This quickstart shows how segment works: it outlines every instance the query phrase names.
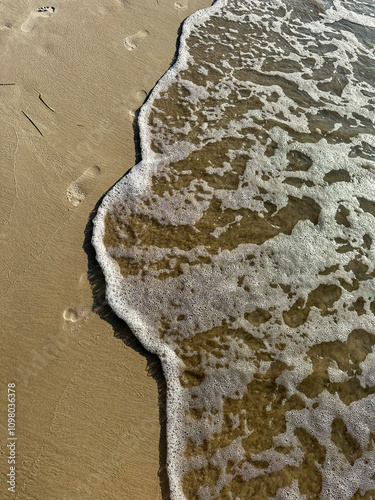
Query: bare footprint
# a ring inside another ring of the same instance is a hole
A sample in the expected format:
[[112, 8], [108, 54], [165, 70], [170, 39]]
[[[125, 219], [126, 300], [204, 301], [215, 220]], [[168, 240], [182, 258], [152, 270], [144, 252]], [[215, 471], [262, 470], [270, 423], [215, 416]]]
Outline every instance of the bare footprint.
[[141, 90], [137, 92], [136, 97], [138, 101], [139, 102], [143, 103], [145, 100], [147, 96], [147, 92], [145, 90]]
[[83, 307], [77, 306], [79, 307], [69, 307], [63, 311], [63, 317], [64, 321], [63, 330], [67, 332], [72, 332], [76, 331], [81, 328], [83, 324], [87, 321], [90, 315], [90, 308], [82, 306]]
[[100, 172], [100, 168], [97, 166], [92, 166], [87, 169], [76, 181], [73, 181], [67, 189], [67, 198], [74, 206], [78, 206], [87, 196], [94, 188], [96, 184], [96, 179]]
[[136, 35], [129, 36], [124, 39], [124, 44], [126, 48], [130, 51], [135, 49], [138, 45], [139, 41], [148, 36], [149, 32], [146, 30], [140, 30], [140, 31], [135, 34]]
[[36, 11], [38, 12], [32, 12], [29, 16], [27, 20], [22, 24], [21, 29], [24, 32], [29, 32], [33, 29], [38, 18], [42, 17], [45, 18], [50, 17], [55, 11], [55, 7], [51, 6], [46, 6], [48, 7], [41, 7]]
[[148, 95], [148, 94], [145, 90], [141, 90], [136, 93], [134, 97], [137, 102], [136, 107], [133, 109], [128, 110], [128, 113], [130, 121], [133, 121], [140, 107], [145, 101]]
[[188, 8], [188, 0], [180, 0], [174, 3], [174, 5], [175, 9], [180, 10], [187, 10]]
[[77, 285], [72, 287], [72, 293], [75, 293], [75, 299], [72, 301], [74, 305], [72, 305], [63, 311], [63, 317], [65, 321], [64, 328], [70, 330], [80, 326], [89, 318], [91, 310], [90, 302], [92, 297], [91, 288], [86, 271], [80, 275]]
[[70, 322], [75, 323], [79, 322], [84, 316], [84, 311], [79, 311], [72, 308], [68, 308], [63, 312], [63, 316], [65, 320]]

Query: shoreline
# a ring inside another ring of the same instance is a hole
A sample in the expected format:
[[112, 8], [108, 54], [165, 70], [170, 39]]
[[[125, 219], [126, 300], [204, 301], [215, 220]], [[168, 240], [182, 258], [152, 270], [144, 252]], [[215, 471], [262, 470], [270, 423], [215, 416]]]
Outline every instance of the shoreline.
[[[0, 36], [6, 47], [1, 59], [7, 82], [16, 85], [0, 87], [4, 97], [1, 112], [6, 125], [1, 133], [5, 175], [2, 224], [3, 266], [3, 323], [2, 340], [4, 348], [3, 380], [16, 383], [17, 438], [16, 491], [18, 499], [35, 498], [75, 499], [130, 498], [136, 500], [168, 498], [163, 460], [164, 439], [163, 434], [163, 379], [155, 356], [147, 353], [103, 301], [96, 261], [88, 244], [93, 209], [106, 191], [135, 164], [133, 120], [137, 109], [173, 60], [178, 29], [185, 16], [211, 3], [201, 0], [179, 3], [187, 9], [175, 8], [173, 2], [144, 0], [138, 3], [123, 1], [90, 2], [84, 6], [68, 0], [54, 3], [54, 10], [38, 12], [39, 4], [32, 4], [30, 13], [21, 2], [4, 7], [4, 25]], [[4, 454], [0, 459], [4, 485], [7, 468]], [[23, 116], [22, 111], [32, 120], [41, 133]]]
[[137, 191], [141, 188], [134, 179], [139, 177], [140, 171], [147, 178], [148, 170], [152, 172], [158, 159], [150, 146], [151, 136], [148, 118], [152, 108], [152, 104], [168, 87], [174, 76], [188, 67], [187, 40], [194, 27], [203, 23], [212, 16], [212, 11], [219, 10], [223, 2], [219, 0], [215, 2], [215, 6], [195, 13], [181, 25], [173, 63], [157, 82], [139, 111], [135, 127], [135, 138], [139, 140], [138, 163], [130, 173], [119, 180], [103, 198], [95, 216], [93, 222], [92, 243], [96, 251], [98, 261], [103, 271], [104, 276], [108, 277], [106, 296], [113, 311], [128, 324], [141, 344], [150, 352], [156, 354], [161, 361], [161, 366], [164, 374], [165, 405], [163, 418], [167, 424], [166, 433], [166, 462], [161, 468], [167, 467], [169, 479], [168, 484], [173, 498], [183, 498], [185, 493], [181, 490], [180, 477], [180, 456], [184, 447], [183, 430], [179, 417], [187, 411], [180, 388], [177, 382], [181, 374], [180, 361], [178, 357], [168, 345], [164, 345], [143, 321], [131, 303], [129, 297], [119, 295], [119, 289], [124, 281], [117, 264], [108, 258], [107, 251], [104, 243], [105, 225], [105, 219], [108, 212], [116, 203], [130, 196], [128, 192]]

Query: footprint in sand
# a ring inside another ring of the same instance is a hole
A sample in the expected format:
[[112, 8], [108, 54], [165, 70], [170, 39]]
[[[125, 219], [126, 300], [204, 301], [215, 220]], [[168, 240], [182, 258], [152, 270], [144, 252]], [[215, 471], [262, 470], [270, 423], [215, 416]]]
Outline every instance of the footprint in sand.
[[55, 11], [55, 7], [51, 6], [46, 6], [48, 7], [41, 7], [36, 11], [38, 12], [32, 12], [28, 18], [25, 22], [21, 27], [22, 32], [29, 32], [33, 29], [38, 18], [42, 17], [45, 18], [50, 17]]
[[68, 308], [64, 311], [63, 316], [65, 320], [70, 322], [75, 323], [79, 322], [84, 316], [84, 311], [78, 311], [72, 308]]
[[147, 96], [147, 92], [145, 90], [141, 90], [137, 92], [136, 97], [138, 101], [138, 102], [143, 103], [145, 100]]
[[88, 318], [90, 314], [91, 307], [88, 305], [91, 299], [91, 289], [89, 281], [88, 283], [87, 273], [82, 273], [78, 281], [77, 287], [72, 286], [72, 292], [76, 291], [76, 296], [74, 301], [76, 305], [66, 308], [63, 312], [63, 317], [65, 321], [65, 327], [69, 329], [79, 327], [81, 323], [85, 322]]
[[124, 44], [126, 48], [130, 51], [136, 48], [141, 40], [149, 35], [149, 32], [146, 30], [141, 30], [134, 35], [126, 37], [124, 40]]
[[87, 196], [93, 190], [97, 183], [96, 179], [100, 172], [100, 168], [97, 166], [92, 166], [87, 169], [77, 180], [72, 182], [67, 189], [67, 198], [74, 206], [78, 206]]
[[136, 108], [128, 111], [130, 120], [133, 121], [136, 115], [136, 112], [145, 101], [148, 95], [147, 91], [143, 90], [141, 90], [136, 93], [135, 97], [138, 104]]
[[174, 5], [175, 9], [180, 10], [187, 10], [188, 8], [188, 0], [181, 0], [174, 3]]
[[69, 307], [63, 311], [63, 315], [64, 323], [63, 327], [65, 331], [75, 331], [81, 327], [88, 319], [90, 314], [90, 307]]

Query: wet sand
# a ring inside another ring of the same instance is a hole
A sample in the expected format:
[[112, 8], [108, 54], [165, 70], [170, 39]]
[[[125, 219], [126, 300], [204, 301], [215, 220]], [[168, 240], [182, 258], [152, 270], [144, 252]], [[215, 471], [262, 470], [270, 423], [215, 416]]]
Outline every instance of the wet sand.
[[105, 304], [103, 278], [91, 245], [91, 221], [100, 198], [137, 160], [134, 114], [173, 59], [178, 29], [182, 20], [195, 10], [210, 5], [209, 0], [131, 0], [90, 0], [84, 4], [71, 0], [58, 1], [46, 7], [31, 1], [28, 5], [17, 0], [0, 5], [1, 84], [0, 91], [2, 179], [1, 190], [1, 293], [2, 297], [1, 342], [3, 349], [1, 368], [4, 403], [7, 382], [16, 382], [16, 496], [6, 490], [7, 457], [6, 404], [1, 405], [1, 498], [70, 500], [99, 499], [155, 500], [169, 498], [165, 471], [164, 384], [158, 360], [146, 352]]

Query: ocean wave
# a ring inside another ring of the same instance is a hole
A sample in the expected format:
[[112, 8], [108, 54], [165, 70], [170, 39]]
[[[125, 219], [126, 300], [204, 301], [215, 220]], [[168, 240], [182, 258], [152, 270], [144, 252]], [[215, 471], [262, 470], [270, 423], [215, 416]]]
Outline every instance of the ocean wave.
[[375, 284], [374, 110], [375, 106], [374, 68], [375, 10], [371, 3], [352, 0], [219, 0], [211, 7], [196, 13], [184, 22], [177, 62], [160, 80], [139, 114], [142, 159], [105, 197], [94, 221], [93, 243], [106, 278], [108, 301], [117, 315], [125, 320], [145, 347], [160, 357], [168, 386], [167, 403], [168, 470], [172, 499], [313, 499], [374, 498], [375, 382]]

